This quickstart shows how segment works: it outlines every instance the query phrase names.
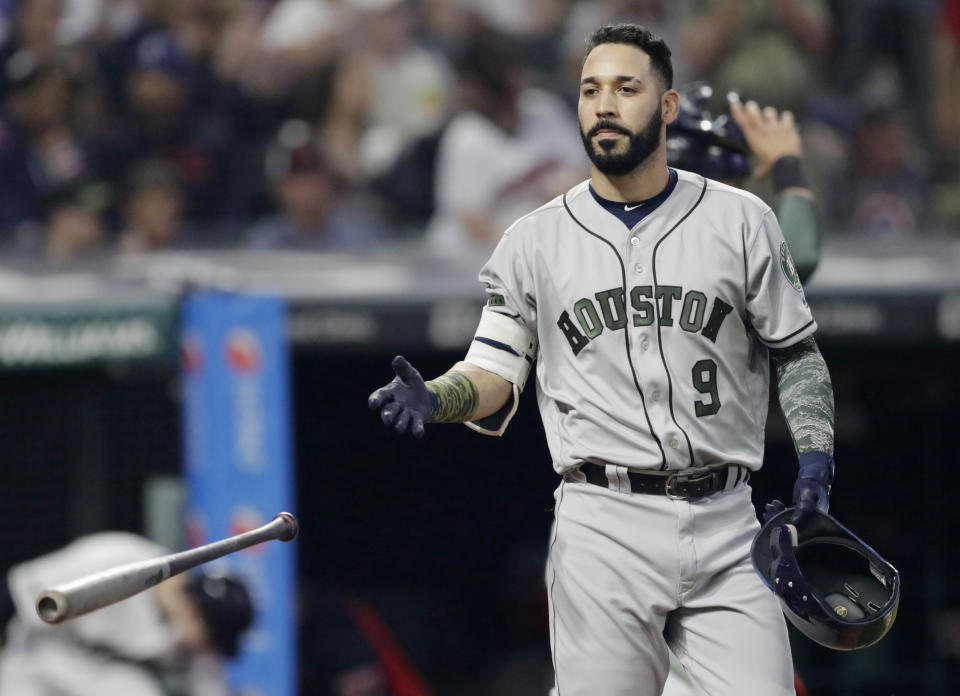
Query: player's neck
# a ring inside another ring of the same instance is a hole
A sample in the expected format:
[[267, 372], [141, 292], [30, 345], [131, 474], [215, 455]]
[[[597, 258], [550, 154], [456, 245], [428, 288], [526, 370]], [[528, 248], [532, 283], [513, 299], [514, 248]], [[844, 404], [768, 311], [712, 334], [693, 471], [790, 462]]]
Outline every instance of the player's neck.
[[669, 175], [665, 152], [657, 150], [634, 170], [625, 175], [613, 176], [602, 173], [595, 166], [591, 165], [591, 183], [597, 194], [608, 200], [622, 202], [631, 202], [649, 199], [660, 193], [668, 185]]

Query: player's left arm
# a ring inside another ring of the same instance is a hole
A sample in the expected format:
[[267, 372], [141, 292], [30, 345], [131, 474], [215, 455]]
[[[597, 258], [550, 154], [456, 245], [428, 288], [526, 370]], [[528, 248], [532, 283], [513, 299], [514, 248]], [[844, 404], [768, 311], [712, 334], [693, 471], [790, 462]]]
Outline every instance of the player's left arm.
[[770, 349], [770, 361], [781, 407], [799, 458], [799, 473], [793, 490], [794, 524], [816, 509], [826, 513], [829, 506], [829, 496], [834, 474], [834, 432], [835, 416], [833, 390], [828, 368], [813, 337], [809, 336], [786, 348]]

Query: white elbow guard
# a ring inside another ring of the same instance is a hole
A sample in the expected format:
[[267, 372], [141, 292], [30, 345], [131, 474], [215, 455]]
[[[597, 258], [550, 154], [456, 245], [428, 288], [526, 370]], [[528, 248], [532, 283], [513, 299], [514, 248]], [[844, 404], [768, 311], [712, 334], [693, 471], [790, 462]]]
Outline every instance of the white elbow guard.
[[513, 383], [512, 394], [505, 405], [497, 412], [479, 420], [466, 423], [467, 426], [482, 433], [492, 435], [502, 435], [516, 410], [520, 396], [529, 375], [538, 345], [536, 336], [518, 320], [484, 307], [475, 336], [464, 360]]

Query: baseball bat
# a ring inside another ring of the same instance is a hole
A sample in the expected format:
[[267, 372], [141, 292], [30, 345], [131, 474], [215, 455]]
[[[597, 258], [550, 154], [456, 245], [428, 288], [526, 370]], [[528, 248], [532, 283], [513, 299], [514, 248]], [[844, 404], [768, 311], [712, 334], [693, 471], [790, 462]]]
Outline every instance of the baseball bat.
[[77, 617], [123, 600], [148, 589], [171, 577], [209, 561], [269, 540], [291, 541], [298, 535], [298, 524], [294, 516], [286, 511], [276, 515], [271, 522], [247, 532], [191, 549], [148, 560], [123, 565], [85, 576], [73, 581], [56, 586], [40, 593], [36, 601], [36, 610], [40, 618], [47, 623], [55, 624]]

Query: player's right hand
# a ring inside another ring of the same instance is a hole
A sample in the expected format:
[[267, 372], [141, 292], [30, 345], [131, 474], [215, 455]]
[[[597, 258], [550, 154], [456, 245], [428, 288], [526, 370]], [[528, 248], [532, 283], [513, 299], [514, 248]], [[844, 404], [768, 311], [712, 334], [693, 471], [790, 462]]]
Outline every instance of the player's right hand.
[[419, 372], [402, 356], [397, 355], [392, 361], [392, 366], [396, 376], [391, 382], [372, 393], [368, 398], [368, 405], [371, 410], [379, 410], [384, 425], [391, 426], [399, 433], [409, 432], [415, 437], [422, 437], [425, 431], [424, 425], [437, 408], [437, 397], [425, 387], [425, 383]]

